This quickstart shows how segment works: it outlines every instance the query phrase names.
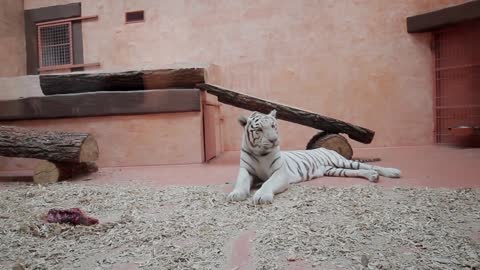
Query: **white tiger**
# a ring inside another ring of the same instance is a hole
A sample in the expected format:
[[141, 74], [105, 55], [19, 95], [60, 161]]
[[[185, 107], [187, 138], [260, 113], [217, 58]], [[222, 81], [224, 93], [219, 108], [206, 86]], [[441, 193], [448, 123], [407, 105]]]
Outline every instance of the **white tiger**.
[[280, 151], [279, 144], [279, 137], [276, 118], [276, 111], [274, 110], [267, 115], [255, 111], [247, 118], [243, 115], [238, 119], [244, 129], [240, 159], [240, 168], [233, 191], [228, 195], [228, 199], [238, 201], [246, 199], [250, 193], [251, 187], [257, 182], [262, 184], [253, 197], [254, 203], [271, 203], [275, 194], [285, 191], [290, 184], [309, 180], [323, 176], [363, 177], [372, 182], [377, 182], [380, 175], [393, 178], [399, 178], [401, 173], [399, 169], [368, 165], [357, 161], [348, 160], [336, 152], [323, 148], [309, 150], [287, 151]]

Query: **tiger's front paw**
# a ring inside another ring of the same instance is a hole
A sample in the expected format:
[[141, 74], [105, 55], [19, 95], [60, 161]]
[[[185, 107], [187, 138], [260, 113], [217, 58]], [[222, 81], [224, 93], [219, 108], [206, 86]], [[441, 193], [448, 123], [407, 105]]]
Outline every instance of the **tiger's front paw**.
[[272, 203], [273, 201], [274, 194], [271, 192], [264, 191], [261, 189], [254, 194], [253, 198], [253, 202], [256, 204], [263, 204]]
[[242, 201], [246, 199], [248, 195], [248, 192], [244, 192], [239, 190], [233, 190], [227, 197], [229, 201]]

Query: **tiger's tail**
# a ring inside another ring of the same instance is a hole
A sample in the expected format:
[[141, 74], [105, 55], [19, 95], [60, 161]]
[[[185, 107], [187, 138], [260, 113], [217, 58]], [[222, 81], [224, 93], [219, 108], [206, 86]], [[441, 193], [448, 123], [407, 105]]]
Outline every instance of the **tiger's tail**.
[[376, 157], [374, 158], [359, 158], [355, 157], [350, 160], [355, 161], [363, 163], [376, 162], [381, 161], [381, 158]]

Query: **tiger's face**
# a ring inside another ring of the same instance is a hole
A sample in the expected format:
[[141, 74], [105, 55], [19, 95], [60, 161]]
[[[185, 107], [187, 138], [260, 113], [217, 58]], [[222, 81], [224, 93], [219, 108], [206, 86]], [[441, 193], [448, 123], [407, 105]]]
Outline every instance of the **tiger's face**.
[[263, 156], [267, 155], [273, 151], [273, 150], [278, 149], [279, 143], [279, 137], [278, 133], [276, 116], [276, 112], [277, 111], [273, 110], [267, 115], [257, 112], [253, 112], [249, 117], [241, 116], [239, 119], [240, 124], [244, 127], [244, 146], [249, 148], [248, 149], [256, 155]]

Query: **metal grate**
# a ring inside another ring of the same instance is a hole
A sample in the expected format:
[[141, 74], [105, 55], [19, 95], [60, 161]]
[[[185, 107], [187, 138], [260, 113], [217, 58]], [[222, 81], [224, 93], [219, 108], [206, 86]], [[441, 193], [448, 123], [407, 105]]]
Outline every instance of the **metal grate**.
[[73, 65], [72, 37], [71, 22], [64, 22], [62, 23], [57, 23], [38, 26], [38, 35], [39, 61], [40, 67], [49, 67], [56, 66]]
[[125, 19], [126, 23], [143, 22], [144, 20], [144, 11], [133, 11], [129, 12], [126, 12], [125, 17]]
[[456, 139], [453, 134], [449, 129], [461, 126], [477, 127], [480, 126], [480, 21], [474, 21], [440, 31], [434, 33], [433, 40], [435, 63], [435, 88], [434, 101], [436, 122], [435, 123], [435, 138], [437, 144], [454, 143]]

